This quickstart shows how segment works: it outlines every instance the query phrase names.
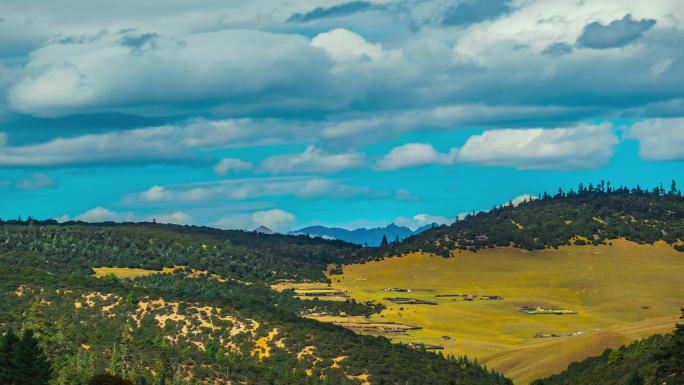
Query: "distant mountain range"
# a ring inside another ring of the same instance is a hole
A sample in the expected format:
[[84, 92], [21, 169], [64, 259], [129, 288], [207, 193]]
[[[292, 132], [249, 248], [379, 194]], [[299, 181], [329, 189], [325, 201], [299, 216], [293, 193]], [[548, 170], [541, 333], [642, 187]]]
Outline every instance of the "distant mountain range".
[[260, 234], [266, 234], [270, 235], [275, 234], [277, 233], [265, 226], [260, 226], [253, 230], [253, 231]]
[[389, 242], [397, 241], [396, 239], [402, 240], [408, 237], [422, 232], [438, 224], [429, 224], [418, 228], [414, 230], [404, 226], [398, 226], [393, 223], [385, 227], [367, 228], [361, 228], [350, 230], [341, 228], [320, 226], [313, 226], [307, 227], [291, 232], [292, 235], [298, 235], [302, 234], [329, 239], [336, 239], [361, 245], [374, 246], [379, 246], [383, 236], [386, 236]]

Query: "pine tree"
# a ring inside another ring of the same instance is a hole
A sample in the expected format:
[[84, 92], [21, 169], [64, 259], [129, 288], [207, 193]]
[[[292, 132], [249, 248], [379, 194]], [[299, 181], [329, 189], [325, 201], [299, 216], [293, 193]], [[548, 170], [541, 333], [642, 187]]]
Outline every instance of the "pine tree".
[[126, 376], [126, 366], [125, 357], [127, 352], [126, 351], [126, 346], [120, 347], [115, 344], [112, 349], [112, 352], [109, 364], [108, 371], [115, 376]]
[[134, 385], [131, 381], [106, 373], [102, 373], [96, 375], [92, 377], [88, 383], [88, 385]]
[[388, 241], [386, 235], [383, 235], [381, 242], [380, 247], [383, 247], [388, 246]]
[[[671, 335], [669, 343], [656, 353], [655, 357], [658, 362], [658, 377], [669, 385], [677, 385], [684, 384], [684, 324], [677, 324], [675, 330]], [[684, 320], [684, 309], [683, 307], [680, 319]]]
[[645, 381], [643, 376], [641, 376], [639, 372], [635, 369], [631, 374], [626, 383], [626, 385], [644, 385]]
[[13, 384], [18, 385], [45, 385], [49, 382], [52, 370], [51, 366], [44, 352], [38, 344], [38, 342], [30, 329], [26, 329], [21, 339], [15, 346], [13, 357], [13, 361], [17, 370], [17, 375]]
[[12, 329], [9, 329], [5, 335], [0, 338], [0, 384], [13, 384], [14, 380], [17, 375], [17, 371], [14, 360], [14, 352], [17, 346], [20, 341]]

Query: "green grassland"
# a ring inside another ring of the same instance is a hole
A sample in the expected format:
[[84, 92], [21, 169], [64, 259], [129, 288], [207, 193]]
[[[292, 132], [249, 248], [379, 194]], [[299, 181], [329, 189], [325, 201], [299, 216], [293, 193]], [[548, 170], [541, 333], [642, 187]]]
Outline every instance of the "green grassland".
[[[344, 266], [342, 275], [331, 275], [333, 288], [346, 292], [357, 301], [373, 301], [382, 303], [388, 308], [370, 318], [374, 321], [389, 321], [421, 326], [421, 330], [390, 336], [395, 341], [442, 345], [445, 353], [476, 357], [478, 361], [503, 372], [518, 384], [527, 384], [532, 380], [562, 371], [570, 363], [649, 335], [668, 332], [672, 329], [684, 300], [684, 255], [663, 242], [645, 246], [622, 240], [612, 240], [609, 245], [589, 246], [563, 246], [558, 249], [529, 251], [513, 248], [484, 249], [478, 252], [454, 251], [449, 259], [423, 253], [415, 253], [379, 261]], [[533, 305], [578, 312], [569, 315], [525, 314], [518, 309], [524, 305]], [[435, 302], [439, 305], [399, 305], [384, 301], [385, 297], [408, 297]], [[497, 295], [505, 299], [496, 301], [477, 300], [465, 301], [459, 297], [435, 297], [440, 294]], [[579, 334], [552, 338], [534, 338], [536, 333], [549, 334]], [[412, 292], [392, 293], [382, 290], [389, 287], [407, 288]]]

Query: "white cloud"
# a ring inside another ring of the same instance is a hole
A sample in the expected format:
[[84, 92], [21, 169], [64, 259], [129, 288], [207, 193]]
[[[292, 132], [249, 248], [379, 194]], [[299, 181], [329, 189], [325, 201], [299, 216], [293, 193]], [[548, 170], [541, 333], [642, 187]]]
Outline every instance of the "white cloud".
[[197, 158], [196, 150], [259, 145], [281, 143], [286, 140], [288, 131], [291, 136], [297, 136], [297, 129], [285, 123], [269, 130], [264, 127], [274, 127], [270, 120], [256, 122], [250, 119], [210, 120], [194, 120], [178, 125], [168, 125], [60, 138], [56, 138], [40, 143], [17, 146], [8, 146], [6, 133], [0, 133], [0, 166], [46, 166], [112, 162], [144, 161], [148, 162], [168, 160], [193, 159]]
[[361, 36], [351, 31], [342, 28], [338, 28], [328, 32], [320, 33], [312, 39], [311, 45], [323, 49], [335, 60], [339, 62], [355, 59], [363, 59], [375, 61], [392, 58], [396, 58], [400, 55], [400, 51], [392, 51], [388, 52], [384, 51], [382, 45], [378, 43], [369, 43]]
[[262, 211], [256, 211], [252, 213], [234, 215], [216, 221], [213, 225], [225, 229], [241, 229], [250, 231], [260, 226], [264, 226], [274, 231], [281, 233], [285, 233], [292, 229], [296, 223], [296, 219], [295, 215], [286, 211], [279, 209], [273, 209]]
[[144, 191], [140, 193], [141, 199], [147, 202], [157, 202], [167, 200], [170, 196], [168, 191], [166, 191], [162, 186], [155, 185]]
[[174, 185], [162, 186], [154, 186], [141, 192], [130, 194], [124, 198], [125, 202], [133, 204], [166, 203], [177, 204], [229, 200], [233, 201], [280, 195], [295, 194], [310, 178], [298, 177], [277, 177], [275, 178], [264, 178], [258, 179], [250, 178]]
[[[0, 166], [52, 166], [99, 163], [124, 163], [133, 161], [146, 163], [163, 162], [169, 160], [197, 160], [197, 150], [209, 150], [219, 148], [233, 148], [290, 143], [304, 143], [319, 139], [333, 146], [369, 143], [406, 132], [427, 128], [450, 129], [477, 124], [498, 125], [511, 120], [532, 120], [536, 118], [552, 119], [574, 112], [567, 109], [555, 107], [492, 107], [481, 105], [452, 105], [443, 107], [383, 115], [368, 114], [361, 118], [353, 118], [326, 123], [269, 119], [229, 119], [215, 120], [197, 119], [177, 124], [55, 138], [42, 142], [25, 145], [8, 145], [7, 133], [0, 133]], [[283, 155], [266, 159], [259, 169], [266, 172], [299, 172], [298, 167], [309, 172], [333, 172], [348, 168], [363, 167], [366, 161], [364, 155], [356, 152], [328, 154], [311, 145], [303, 153]]]
[[402, 201], [416, 201], [420, 199], [420, 197], [407, 190], [403, 188], [401, 188], [396, 192], [395, 197], [396, 199]]
[[221, 176], [226, 176], [229, 172], [233, 172], [238, 173], [241, 171], [251, 170], [253, 168], [253, 164], [250, 162], [246, 162], [236, 158], [222, 158], [214, 167], [214, 173]]
[[106, 208], [98, 206], [83, 213], [75, 217], [75, 219], [81, 221], [95, 223], [111, 221], [118, 222], [130, 222], [135, 221], [135, 214], [132, 212], [118, 212], [112, 211]]
[[417, 214], [412, 217], [404, 217], [402, 216], [395, 218], [394, 223], [400, 226], [405, 226], [410, 228], [413, 230], [423, 226], [435, 223], [439, 225], [446, 224], [450, 224], [454, 222], [454, 218], [449, 218], [442, 216], [426, 214]]
[[421, 143], [409, 143], [407, 144], [393, 148], [390, 152], [377, 161], [376, 168], [379, 170], [389, 170], [434, 164], [450, 164], [455, 161], [457, 153], [457, 149], [453, 148], [447, 153], [439, 153], [431, 144]]
[[530, 194], [521, 194], [512, 199], [510, 202], [513, 206], [517, 206], [522, 203], [529, 201], [536, 200], [537, 198], [538, 197]]
[[606, 164], [611, 158], [613, 154], [613, 147], [618, 141], [609, 123], [604, 123], [597, 125], [581, 124], [575, 127], [550, 129], [515, 129], [489, 130], [479, 135], [471, 136], [459, 150], [458, 161], [467, 162], [496, 166], [507, 166], [522, 169], [572, 169], [595, 168]]
[[54, 179], [47, 175], [42, 173], [35, 173], [28, 175], [23, 175], [16, 178], [14, 182], [14, 185], [18, 190], [33, 191], [51, 188], [55, 187], [56, 183]]
[[[96, 223], [112, 221], [113, 222], [132, 222], [151, 221], [155, 220], [159, 223], [190, 224], [192, 220], [191, 216], [184, 212], [179, 211], [168, 213], [160, 213], [141, 216], [131, 211], [115, 211], [99, 206], [78, 215], [73, 219], [86, 222]], [[69, 215], [65, 215], [56, 219], [60, 222], [64, 222], [70, 220]]]
[[225, 30], [191, 34], [177, 38], [158, 36], [152, 48], [142, 51], [120, 44], [129, 32], [106, 33], [96, 39], [90, 39], [77, 44], [54, 41], [32, 52], [29, 62], [24, 66], [16, 82], [10, 89], [8, 95], [9, 104], [17, 111], [45, 116], [55, 116], [78, 112], [103, 110], [114, 104], [121, 109], [153, 106], [162, 101], [170, 105], [175, 101], [193, 101], [209, 106], [228, 102], [232, 99], [265, 91], [279, 89], [284, 90], [278, 95], [273, 95], [274, 106], [318, 105], [322, 100], [306, 96], [322, 86], [331, 88], [323, 74], [329, 66], [329, 60], [324, 53], [311, 46], [309, 40], [302, 35], [273, 33], [242, 29]]
[[71, 220], [70, 216], [66, 214], [63, 215], [56, 218], [54, 218], [57, 222], [62, 223], [67, 222]]
[[183, 224], [189, 224], [193, 221], [190, 215], [184, 212], [177, 211], [170, 213], [165, 214], [161, 214], [151, 217], [158, 223]]
[[285, 232], [291, 229], [296, 222], [296, 219], [294, 214], [278, 209], [273, 209], [271, 210], [254, 212], [252, 216], [254, 223], [265, 226], [276, 232]]
[[305, 183], [299, 190], [295, 192], [295, 196], [306, 199], [320, 199], [324, 198], [339, 199], [351, 199], [357, 197], [366, 197], [370, 198], [379, 197], [384, 195], [367, 187], [351, 186], [353, 185], [342, 184], [335, 181], [317, 178], [314, 178]]
[[383, 194], [367, 187], [349, 185], [333, 180], [300, 176], [286, 177], [250, 178], [161, 186], [155, 185], [146, 190], [126, 195], [123, 199], [125, 203], [134, 205], [167, 204], [196, 204], [227, 201], [237, 201], [276, 196], [293, 196], [304, 199], [322, 199], [326, 198], [346, 200], [361, 197], [373, 198], [382, 196]]
[[650, 160], [671, 160], [684, 159], [684, 118], [669, 118], [667, 119], [654, 119], [646, 120], [633, 124], [627, 131], [627, 138], [635, 139], [639, 141], [640, 147], [640, 156], [645, 159]]
[[260, 164], [258, 170], [261, 172], [266, 172], [274, 174], [291, 173], [308, 173], [312, 172], [321, 173], [332, 173], [348, 169], [361, 167], [365, 162], [365, 155], [357, 152], [353, 152], [336, 154], [326, 154], [314, 146], [308, 146], [303, 153], [283, 155], [277, 155], [264, 159]]

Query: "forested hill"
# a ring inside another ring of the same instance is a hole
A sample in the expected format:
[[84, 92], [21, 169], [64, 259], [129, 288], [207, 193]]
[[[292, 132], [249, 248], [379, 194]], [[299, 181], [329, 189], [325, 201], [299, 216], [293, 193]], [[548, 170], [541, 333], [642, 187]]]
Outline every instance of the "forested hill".
[[496, 207], [489, 211], [467, 216], [451, 225], [432, 229], [398, 243], [389, 245], [379, 252], [384, 255], [394, 255], [421, 250], [447, 256], [450, 250], [459, 249], [475, 250], [483, 248], [501, 246], [512, 246], [532, 250], [571, 244], [601, 244], [607, 240], [621, 237], [640, 243], [651, 243], [658, 240], [663, 240], [684, 252], [684, 200], [674, 181], [668, 190], [660, 186], [650, 190], [644, 190], [638, 186], [631, 189], [624, 187], [612, 188], [609, 183], [601, 182], [595, 186], [591, 184], [587, 186], [580, 184], [577, 190], [559, 191], [553, 195], [546, 193], [518, 205], [508, 204]]
[[[256, 384], [293, 385], [429, 384], [490, 385], [511, 385], [510, 381], [464, 358], [445, 357], [406, 346], [393, 344], [385, 338], [358, 335], [344, 328], [298, 317], [298, 311], [307, 308], [330, 312], [340, 305], [348, 313], [357, 314], [353, 303], [324, 303], [318, 300], [304, 301], [271, 290], [263, 285], [218, 280], [208, 276], [192, 276], [187, 270], [172, 274], [159, 274], [130, 281], [107, 277], [101, 279], [75, 274], [56, 274], [30, 268], [21, 268], [0, 264], [0, 384], [60, 385], [125, 384], [147, 385]], [[10, 330], [34, 332], [52, 368], [49, 381], [23, 381], [29, 373], [14, 370], [17, 352], [7, 348], [7, 339], [2, 337]], [[90, 382], [101, 371], [131, 382]]]
[[182, 265], [219, 274], [228, 278], [235, 278], [247, 281], [285, 279], [305, 279], [318, 280], [323, 278], [323, 273], [328, 263], [348, 263], [361, 260], [361, 247], [340, 241], [333, 241], [305, 236], [273, 235], [233, 230], [221, 230], [205, 227], [172, 225], [149, 223], [115, 223], [93, 224], [74, 222], [60, 224], [55, 221], [38, 221], [30, 219], [24, 221], [0, 221], [0, 262], [41, 268], [56, 272], [77, 272], [91, 275], [93, 266], [132, 267], [158, 270], [165, 266]]
[[[618, 384], [635, 385], [655, 384], [662, 385], [684, 385], [684, 324], [679, 324], [673, 333], [665, 336], [658, 335], [637, 341], [628, 346], [613, 350], [608, 349], [600, 356], [588, 358], [580, 362], [573, 363], [563, 372], [545, 379], [535, 381], [532, 385], [573, 385], [577, 384], [610, 385]], [[684, 308], [681, 315], [684, 321]]]

